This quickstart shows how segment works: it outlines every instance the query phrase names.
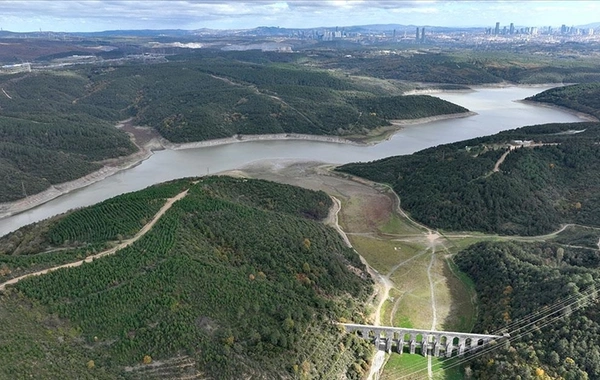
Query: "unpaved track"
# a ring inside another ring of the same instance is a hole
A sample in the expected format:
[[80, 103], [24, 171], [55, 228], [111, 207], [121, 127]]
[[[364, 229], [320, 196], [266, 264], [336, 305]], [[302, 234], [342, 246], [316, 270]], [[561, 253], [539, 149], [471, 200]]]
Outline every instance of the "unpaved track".
[[[389, 292], [393, 285], [388, 276], [384, 276], [370, 266], [359, 253], [355, 251], [358, 254], [370, 275], [378, 284], [379, 288], [378, 295], [380, 295], [379, 302], [374, 315], [374, 325], [380, 325], [381, 311], [383, 305], [389, 296]], [[341, 208], [341, 202], [336, 197], [330, 196], [334, 203], [325, 222], [326, 224], [330, 225], [338, 231], [347, 246], [353, 248], [346, 234], [339, 225], [339, 220], [338, 215]], [[368, 380], [372, 380], [376, 378], [385, 362], [385, 352], [377, 350], [372, 362], [369, 373], [366, 379]]]
[[114, 254], [118, 251], [131, 245], [147, 233], [173, 204], [187, 195], [189, 189], [180, 193], [173, 198], [169, 198], [165, 204], [146, 225], [131, 238], [124, 241], [112, 248], [91, 256], [89, 256], [82, 260], [57, 266], [21, 276], [10, 280], [0, 284], [0, 291], [4, 291], [7, 285], [12, 285], [28, 277], [41, 275], [63, 268], [69, 268], [81, 266], [84, 263], [89, 263], [96, 259]]
[[511, 151], [509, 148], [499, 159], [498, 159], [494, 167], [493, 172], [499, 172], [500, 169], [499, 168], [502, 163], [503, 163], [507, 156]]

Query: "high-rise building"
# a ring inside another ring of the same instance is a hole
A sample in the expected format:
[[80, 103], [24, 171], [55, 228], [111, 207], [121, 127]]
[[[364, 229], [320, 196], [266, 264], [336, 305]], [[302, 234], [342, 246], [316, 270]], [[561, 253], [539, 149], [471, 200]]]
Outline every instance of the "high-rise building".
[[421, 30], [421, 41], [424, 42], [425, 40], [425, 30], [424, 26]]
[[515, 29], [514, 27], [514, 23], [510, 23], [509, 35], [510, 33], [511, 35], [514, 34]]
[[500, 33], [500, 23], [498, 22], [496, 22], [495, 29], [494, 28], [494, 33], [495, 35], [499, 35]]
[[420, 39], [419, 29], [417, 26], [416, 31], [416, 41], [418, 42]]

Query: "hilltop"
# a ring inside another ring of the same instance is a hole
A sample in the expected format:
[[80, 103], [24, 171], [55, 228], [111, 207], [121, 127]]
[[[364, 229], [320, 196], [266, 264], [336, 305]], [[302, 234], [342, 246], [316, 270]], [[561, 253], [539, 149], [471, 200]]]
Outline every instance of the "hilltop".
[[[240, 378], [246, 376], [265, 378], [311, 377], [328, 373], [332, 378], [360, 379], [368, 365], [372, 349], [358, 337], [343, 334], [330, 322], [343, 318], [359, 319], [371, 287], [357, 254], [346, 246], [335, 230], [318, 222], [327, 215], [332, 202], [327, 194], [259, 180], [211, 177], [174, 181], [122, 196], [21, 229], [0, 239], [0, 281], [102, 253], [121, 242], [122, 250], [74, 268], [57, 270], [48, 274], [22, 279], [0, 296], [0, 320], [2, 324], [0, 351], [4, 353], [0, 377], [23, 377], [136, 378]], [[134, 236], [162, 206], [164, 212], [148, 232]], [[165, 204], [177, 194], [180, 200]]]

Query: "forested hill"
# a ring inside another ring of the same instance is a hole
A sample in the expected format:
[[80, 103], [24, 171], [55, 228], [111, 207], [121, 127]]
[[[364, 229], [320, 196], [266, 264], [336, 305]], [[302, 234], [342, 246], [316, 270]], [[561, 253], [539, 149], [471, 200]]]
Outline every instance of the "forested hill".
[[585, 83], [573, 85], [553, 88], [540, 93], [526, 99], [528, 100], [556, 105], [568, 108], [595, 116], [600, 119], [600, 83]]
[[277, 56], [248, 52], [235, 55], [215, 53], [185, 56], [175, 61], [157, 64], [130, 63], [113, 66], [85, 66], [77, 68], [0, 76], [0, 178], [4, 179], [0, 192], [0, 203], [14, 200], [37, 193], [53, 185], [78, 178], [100, 168], [99, 161], [130, 154], [136, 150], [125, 133], [114, 128], [117, 121], [133, 117], [136, 124], [154, 127], [165, 139], [178, 143], [228, 137], [239, 134], [297, 133], [319, 135], [363, 136], [376, 127], [389, 125], [389, 119], [407, 119], [466, 112], [464, 108], [434, 97], [426, 96], [401, 96], [403, 89], [387, 82], [381, 85], [295, 64], [270, 61]]
[[[600, 227], [600, 217], [597, 211], [600, 206], [600, 196], [597, 190], [600, 186], [600, 123], [539, 124], [503, 132], [494, 135], [431, 148], [410, 155], [391, 157], [368, 163], [354, 163], [341, 166], [336, 170], [391, 185], [400, 197], [404, 208], [416, 219], [432, 227], [450, 230], [471, 230], [507, 234], [533, 235], [551, 232], [564, 223], [575, 223]], [[513, 148], [502, 163], [501, 158], [509, 150]], [[532, 146], [528, 143], [523, 146], [522, 141], [536, 142]]]
[[335, 230], [321, 223], [332, 203], [327, 194], [265, 181], [215, 177], [194, 180], [188, 179], [174, 181], [122, 196], [17, 231], [0, 240], [0, 281], [57, 264], [76, 260], [104, 249], [135, 234], [169, 198], [189, 188], [187, 195], [172, 206], [145, 235], [127, 248], [79, 267], [60, 270], [20, 281], [0, 296], [0, 335], [0, 378], [202, 378], [229, 379], [252, 378], [362, 378], [373, 349], [357, 336], [343, 334], [330, 322], [344, 318], [360, 321], [366, 299], [371, 292], [371, 284], [356, 253], [347, 247]]
[[475, 283], [478, 299], [478, 318], [476, 330], [494, 333], [510, 333], [510, 345], [501, 344], [487, 354], [479, 355], [469, 364], [471, 376], [476, 379], [600, 379], [600, 315], [598, 311], [597, 286], [600, 275], [597, 248], [578, 248], [551, 243], [488, 243], [475, 244], [462, 252], [454, 259], [457, 264]]

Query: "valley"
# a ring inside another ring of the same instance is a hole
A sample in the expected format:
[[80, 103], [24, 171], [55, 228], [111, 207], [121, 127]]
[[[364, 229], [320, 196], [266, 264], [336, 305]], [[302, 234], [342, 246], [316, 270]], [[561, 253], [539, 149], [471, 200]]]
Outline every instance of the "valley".
[[[600, 320], [596, 290], [600, 261], [599, 181], [600, 143], [598, 69], [593, 57], [539, 56], [535, 46], [502, 52], [472, 49], [407, 48], [401, 51], [321, 43], [283, 52], [172, 49], [172, 54], [138, 53], [135, 39], [116, 37], [120, 48], [74, 64], [55, 64], [66, 57], [38, 57], [41, 66], [0, 74], [0, 178], [0, 326], [0, 378], [39, 378], [208, 379], [212, 378], [351, 379], [574, 379], [599, 377]], [[367, 333], [346, 333], [342, 323], [489, 334], [504, 338], [466, 356], [435, 357], [422, 346], [399, 354], [376, 349]], [[557, 87], [543, 83], [572, 81], [585, 83]]]

